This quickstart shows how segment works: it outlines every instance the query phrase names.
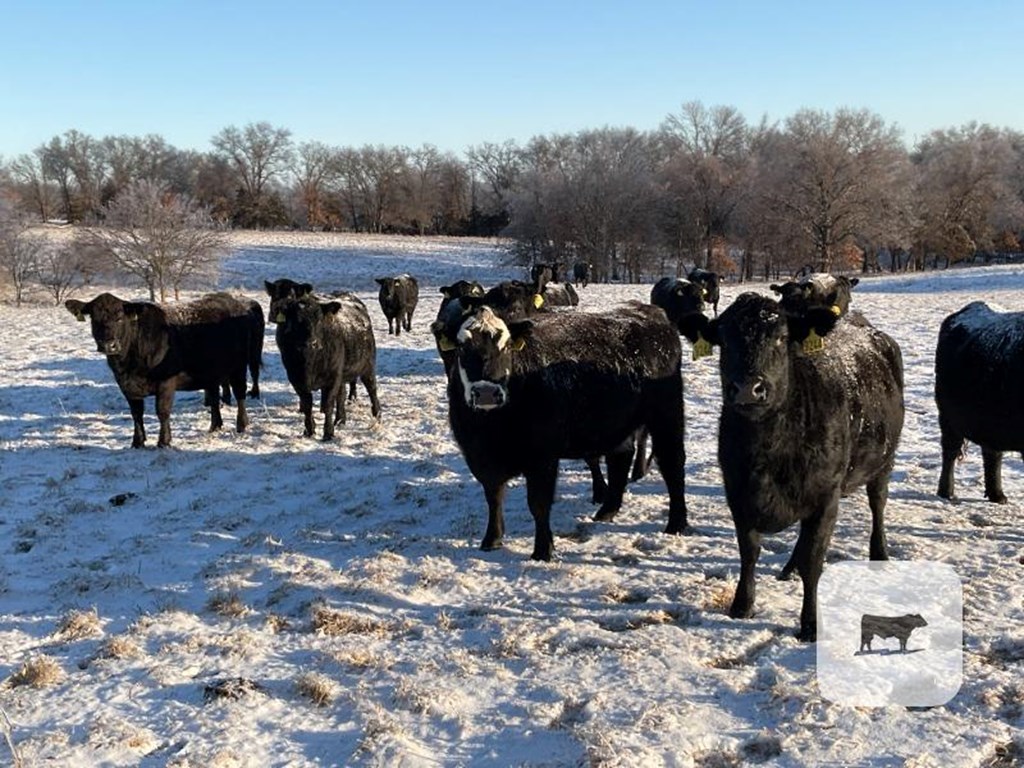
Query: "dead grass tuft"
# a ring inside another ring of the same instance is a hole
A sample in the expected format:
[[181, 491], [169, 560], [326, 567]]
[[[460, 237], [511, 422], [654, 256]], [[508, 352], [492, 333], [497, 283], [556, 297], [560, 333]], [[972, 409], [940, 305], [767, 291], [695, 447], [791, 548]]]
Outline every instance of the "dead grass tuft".
[[319, 605], [312, 608], [312, 627], [315, 632], [330, 636], [339, 636], [356, 634], [380, 637], [385, 637], [391, 634], [392, 628], [388, 623], [375, 619], [332, 609]]
[[134, 659], [142, 656], [142, 648], [132, 639], [122, 636], [115, 636], [108, 639], [101, 648], [99, 654], [101, 658], [122, 659]]
[[88, 611], [74, 610], [64, 615], [58, 624], [57, 633], [63, 641], [72, 641], [102, 635], [98, 611], [94, 608]]
[[36, 688], [43, 688], [55, 685], [65, 678], [64, 671], [56, 660], [49, 656], [41, 655], [33, 658], [24, 663], [20, 668], [7, 679], [6, 686], [13, 687], [29, 686]]
[[207, 609], [216, 614], [228, 618], [241, 618], [248, 614], [250, 610], [241, 599], [237, 593], [229, 592], [220, 592], [211, 596], [207, 604]]
[[302, 675], [296, 682], [296, 688], [299, 694], [309, 699], [317, 706], [323, 707], [331, 703], [337, 697], [337, 686], [333, 680], [320, 673], [309, 672]]
[[734, 597], [736, 585], [728, 583], [723, 583], [719, 582], [714, 584], [703, 597], [702, 605], [704, 610], [722, 613], [728, 612]]

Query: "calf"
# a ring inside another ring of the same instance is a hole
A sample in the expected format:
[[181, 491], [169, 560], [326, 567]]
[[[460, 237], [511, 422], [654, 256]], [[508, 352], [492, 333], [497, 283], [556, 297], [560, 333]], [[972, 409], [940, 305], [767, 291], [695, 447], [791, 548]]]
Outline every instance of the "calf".
[[554, 549], [549, 520], [560, 459], [607, 455], [610, 489], [596, 517], [610, 520], [621, 507], [632, 451], [627, 449], [632, 434], [640, 427], [648, 428], [670, 499], [667, 532], [678, 533], [688, 526], [684, 494], [683, 404], [679, 336], [659, 309], [635, 303], [607, 314], [541, 313], [529, 319], [506, 322], [487, 306], [478, 307], [467, 316], [450, 317], [447, 327], [435, 326], [435, 332], [454, 342], [456, 355], [448, 381], [449, 419], [456, 440], [473, 475], [481, 483], [488, 506], [488, 526], [481, 547], [487, 551], [501, 546], [504, 532], [503, 503], [507, 481], [521, 474], [526, 480], [528, 505], [535, 521], [534, 559], [550, 560]]
[[402, 330], [410, 331], [412, 317], [418, 301], [419, 288], [417, 279], [408, 274], [397, 275], [399, 276], [375, 278], [380, 287], [378, 299], [382, 310], [388, 322], [389, 334], [400, 336]]
[[105, 355], [116, 381], [128, 403], [134, 424], [132, 448], [142, 448], [146, 439], [143, 418], [144, 397], [156, 397], [156, 410], [160, 425], [158, 447], [165, 447], [171, 444], [170, 415], [176, 390], [204, 390], [206, 403], [211, 409], [211, 432], [223, 426], [217, 390], [224, 381], [228, 382], [237, 402], [236, 429], [241, 433], [249, 424], [245, 407], [247, 366], [253, 372], [254, 390], [258, 395], [258, 374], [264, 334], [263, 310], [257, 302], [239, 299], [225, 293], [212, 293], [191, 302], [175, 305], [125, 301], [109, 293], [103, 293], [88, 302], [70, 299], [64, 304], [80, 322], [89, 317], [97, 350]]
[[717, 273], [700, 268], [695, 268], [688, 274], [687, 278], [690, 282], [699, 286], [703, 291], [703, 300], [713, 307], [714, 315], [717, 316], [718, 312], [717, 308], [720, 298], [719, 277]]
[[[870, 559], [888, 559], [883, 520], [889, 481], [904, 418], [902, 356], [894, 339], [869, 325], [840, 320], [829, 308], [811, 308], [801, 322], [794, 322], [775, 300], [753, 293], [744, 293], [717, 318], [709, 321], [703, 333], [710, 342], [721, 346], [720, 371], [723, 392], [718, 453], [728, 503], [736, 529], [741, 561], [740, 581], [729, 614], [737, 619], [751, 615], [755, 594], [755, 570], [762, 534], [775, 533], [799, 521], [801, 530], [791, 561], [802, 578], [804, 591], [798, 637], [809, 642], [816, 638], [816, 591], [842, 496], [865, 484], [872, 516]], [[806, 355], [801, 346], [809, 327], [831, 342], [816, 354]]]
[[574, 282], [576, 286], [586, 288], [590, 282], [593, 267], [589, 262], [583, 261], [576, 261], [573, 266], [573, 272]]
[[941, 434], [942, 467], [938, 487], [938, 496], [948, 499], [954, 499], [954, 464], [963, 451], [967, 440], [981, 446], [984, 470], [984, 495], [989, 501], [1002, 504], [1007, 502], [1002, 485], [1001, 472], [1003, 452], [1024, 452], [1024, 312], [1001, 312], [980, 301], [975, 301], [945, 318], [940, 328], [935, 358], [935, 397]]
[[871, 651], [871, 644], [874, 636], [884, 639], [892, 637], [898, 638], [901, 653], [905, 653], [907, 649], [907, 643], [911, 633], [916, 628], [927, 626], [926, 620], [919, 614], [908, 614], [898, 617], [889, 617], [865, 614], [861, 618], [861, 644], [858, 652]]
[[276, 338], [288, 379], [299, 398], [307, 438], [315, 434], [315, 426], [312, 411], [312, 391], [321, 390], [320, 410], [324, 415], [323, 440], [333, 439], [335, 425], [346, 421], [345, 403], [341, 395], [345, 381], [361, 380], [370, 398], [372, 415], [376, 418], [380, 415], [375, 369], [376, 350], [372, 327], [366, 305], [353, 294], [341, 292], [331, 297], [308, 295], [279, 302], [275, 319], [278, 324]]

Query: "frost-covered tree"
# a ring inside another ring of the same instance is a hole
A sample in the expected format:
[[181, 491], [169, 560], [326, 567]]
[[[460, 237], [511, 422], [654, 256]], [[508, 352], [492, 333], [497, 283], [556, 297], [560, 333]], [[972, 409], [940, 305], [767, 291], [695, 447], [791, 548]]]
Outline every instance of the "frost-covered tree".
[[173, 291], [175, 299], [188, 281], [212, 281], [216, 273], [220, 255], [227, 246], [222, 232], [215, 227], [208, 212], [186, 196], [170, 193], [161, 183], [142, 181], [131, 184], [105, 207], [103, 225], [90, 228], [82, 235], [85, 246], [107, 258], [117, 271], [136, 278], [148, 288], [151, 299], [165, 301], [168, 291]]

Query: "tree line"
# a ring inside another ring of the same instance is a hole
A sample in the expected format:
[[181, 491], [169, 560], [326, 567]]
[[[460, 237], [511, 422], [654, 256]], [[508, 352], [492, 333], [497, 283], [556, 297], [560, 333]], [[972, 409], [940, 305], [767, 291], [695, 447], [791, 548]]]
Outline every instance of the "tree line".
[[[225, 128], [211, 138], [211, 151], [178, 150], [159, 136], [97, 138], [72, 130], [0, 165], [0, 195], [9, 219], [64, 220], [90, 229], [96, 249], [124, 255], [141, 202], [176, 211], [170, 218], [190, 227], [286, 228], [381, 233], [498, 236], [509, 238], [520, 261], [590, 262], [596, 279], [638, 280], [702, 266], [739, 279], [776, 276], [807, 266], [817, 270], [923, 269], [974, 259], [1010, 258], [1019, 253], [1024, 225], [1024, 133], [975, 123], [933, 131], [908, 149], [898, 129], [867, 109], [801, 110], [781, 121], [749, 123], [734, 107], [688, 102], [653, 131], [611, 127], [472, 146], [460, 157], [433, 147], [336, 147], [315, 141], [296, 143], [287, 129], [262, 122]], [[154, 273], [153, 264], [131, 270], [153, 293], [177, 290], [186, 276]], [[122, 242], [104, 242], [101, 235], [120, 222]]]

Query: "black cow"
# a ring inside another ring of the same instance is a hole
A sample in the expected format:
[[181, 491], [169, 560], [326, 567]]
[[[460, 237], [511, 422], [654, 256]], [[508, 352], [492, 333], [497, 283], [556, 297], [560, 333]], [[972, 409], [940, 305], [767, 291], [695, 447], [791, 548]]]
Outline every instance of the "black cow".
[[577, 287], [587, 287], [590, 281], [593, 267], [591, 263], [584, 261], [576, 261], [573, 266], [573, 272], [574, 282]]
[[264, 281], [266, 292], [270, 298], [269, 317], [274, 318], [277, 313], [277, 305], [287, 299], [294, 298], [300, 298], [313, 293], [314, 289], [313, 285], [309, 283], [300, 283], [287, 278], [282, 278], [272, 281]]
[[371, 411], [374, 418], [379, 417], [380, 409], [377, 393], [376, 368], [376, 346], [368, 311], [364, 303], [353, 293], [339, 292], [330, 297], [307, 296], [282, 300], [277, 306], [276, 320], [278, 324], [276, 338], [288, 379], [300, 400], [300, 409], [304, 416], [305, 436], [314, 436], [315, 426], [312, 411], [312, 391], [321, 391], [320, 411], [324, 414], [323, 440], [333, 439], [335, 424], [346, 422], [345, 402], [341, 395], [345, 382], [362, 381], [371, 401]]
[[165, 447], [171, 444], [170, 417], [175, 391], [204, 390], [206, 403], [211, 409], [211, 432], [223, 426], [218, 390], [223, 382], [228, 382], [237, 402], [236, 428], [241, 433], [248, 425], [245, 403], [247, 366], [252, 372], [255, 396], [258, 396], [258, 373], [261, 360], [265, 326], [263, 312], [258, 302], [236, 298], [226, 293], [212, 293], [191, 302], [175, 305], [126, 301], [105, 292], [88, 302], [70, 299], [65, 302], [66, 308], [81, 322], [88, 316], [98, 351], [104, 354], [117, 382], [129, 405], [134, 425], [132, 448], [140, 448], [146, 443], [143, 419], [144, 397], [154, 396], [160, 425], [158, 447]]
[[538, 286], [538, 292], [542, 291], [544, 286], [550, 282], [558, 282], [561, 270], [561, 264], [557, 262], [548, 264], [546, 263], [537, 263], [531, 269], [530, 276], [531, 282]]
[[686, 279], [663, 277], [652, 288], [650, 298], [651, 304], [660, 307], [682, 335], [695, 344], [699, 341], [701, 329], [706, 325], [707, 320], [703, 316], [705, 293], [701, 286]]
[[379, 294], [379, 302], [382, 310], [388, 322], [389, 334], [400, 336], [402, 330], [411, 331], [411, 320], [418, 301], [419, 290], [417, 279], [408, 274], [403, 274], [397, 276], [376, 278], [376, 282], [380, 285]]
[[606, 314], [540, 313], [531, 318], [506, 323], [487, 306], [478, 307], [468, 316], [451, 317], [447, 327], [435, 326], [435, 331], [455, 343], [457, 355], [448, 380], [449, 417], [453, 432], [471, 471], [483, 487], [489, 515], [482, 549], [500, 548], [504, 532], [503, 503], [507, 481], [520, 474], [526, 478], [528, 504], [535, 521], [534, 559], [549, 560], [554, 552], [549, 513], [554, 496], [559, 459], [607, 455], [609, 470], [609, 492], [595, 519], [611, 520], [621, 506], [632, 454], [630, 437], [640, 426], [647, 426], [670, 498], [667, 532], [680, 533], [688, 526], [684, 492], [683, 407], [679, 336], [659, 309], [635, 303]]
[[712, 306], [714, 311], [716, 317], [718, 313], [717, 309], [720, 298], [720, 279], [717, 273], [700, 268], [695, 268], [688, 274], [687, 279], [702, 288], [704, 301]]
[[901, 654], [906, 652], [908, 639], [914, 629], [927, 626], [927, 621], [919, 614], [908, 614], [898, 617], [891, 617], [863, 614], [861, 621], [861, 644], [858, 652], [871, 651], [871, 644], [874, 636], [884, 639], [892, 637], [898, 638]]
[[[753, 293], [743, 293], [719, 317], [709, 321], [702, 335], [721, 348], [720, 371], [723, 391], [718, 456], [740, 550], [741, 575], [730, 613], [736, 619], [750, 616], [755, 598], [755, 570], [762, 534], [778, 532], [799, 521], [800, 532], [791, 562], [802, 578], [804, 590], [799, 637], [808, 641], [816, 639], [816, 591], [842, 496], [865, 484], [873, 520], [869, 554], [872, 560], [888, 559], [883, 523], [889, 480], [904, 418], [902, 356], [895, 340], [869, 325], [840, 320], [829, 308], [812, 308], [800, 323], [789, 317], [775, 300]], [[801, 345], [811, 327], [819, 336], [828, 336], [829, 344], [814, 354], [805, 354]]]
[[954, 464], [963, 452], [967, 440], [981, 446], [984, 470], [984, 495], [990, 502], [1006, 503], [1001, 476], [1003, 452], [1024, 452], [1024, 312], [997, 311], [982, 301], [975, 301], [945, 318], [940, 328], [935, 358], [935, 396], [941, 433], [942, 468], [938, 486], [938, 496], [949, 499], [954, 499]]

